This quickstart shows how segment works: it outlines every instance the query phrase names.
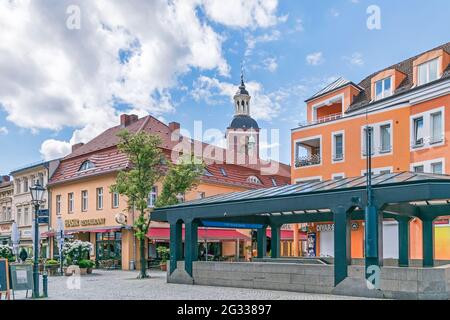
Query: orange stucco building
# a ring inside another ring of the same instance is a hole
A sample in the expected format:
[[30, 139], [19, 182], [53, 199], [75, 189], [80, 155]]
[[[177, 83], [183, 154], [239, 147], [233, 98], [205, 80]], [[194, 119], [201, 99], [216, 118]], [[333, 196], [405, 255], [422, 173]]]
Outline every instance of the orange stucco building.
[[[132, 228], [134, 221], [138, 214], [128, 209], [127, 199], [110, 192], [110, 186], [115, 184], [117, 173], [128, 168], [130, 164], [126, 156], [117, 150], [117, 133], [121, 130], [125, 129], [132, 133], [143, 131], [159, 136], [162, 142], [161, 149], [168, 160], [175, 162], [179, 155], [193, 153], [202, 157], [207, 166], [197, 187], [183, 195], [182, 201], [197, 199], [219, 194], [290, 184], [290, 166], [273, 161], [267, 161], [259, 159], [259, 128], [257, 122], [250, 117], [250, 97], [242, 80], [238, 91], [235, 96], [235, 115], [226, 132], [228, 143], [227, 148], [221, 148], [190, 139], [180, 134], [180, 124], [172, 122], [167, 125], [151, 116], [140, 118], [135, 115], [121, 115], [120, 124], [107, 130], [85, 144], [72, 145], [72, 152], [62, 159], [48, 186], [51, 196], [51, 218], [49, 236], [51, 240], [51, 254], [55, 257], [58, 253], [55, 237], [58, 219], [62, 219], [67, 237], [71, 237], [93, 243], [95, 249], [90, 258], [98, 262], [98, 267], [132, 269], [140, 262], [139, 252]], [[202, 228], [199, 232], [199, 240], [207, 246], [215, 244], [207, 254], [243, 258], [251, 251], [246, 249], [252, 243], [250, 230], [238, 231], [234, 229], [216, 228]], [[152, 222], [147, 235], [146, 254], [150, 258], [156, 256], [156, 246], [167, 244], [170, 236], [168, 225], [164, 223]], [[154, 186], [148, 198], [149, 208], [153, 207], [162, 187], [160, 182]], [[269, 174], [263, 174], [265, 168], [277, 168]]]
[[[366, 130], [372, 130], [372, 173], [378, 174], [408, 171], [450, 174], [450, 42], [372, 74], [357, 84], [341, 77], [314, 95], [306, 101], [307, 119], [291, 132], [291, 175], [292, 183], [300, 183], [361, 176], [366, 174]], [[435, 258], [450, 260], [450, 225], [446, 218], [435, 222]], [[410, 259], [422, 259], [421, 222], [418, 218], [410, 221]], [[394, 229], [398, 227], [394, 221], [384, 221], [384, 258], [396, 258], [398, 254]], [[364, 230], [362, 221], [355, 221], [355, 227], [352, 233], [352, 256], [361, 259], [364, 255]], [[324, 256], [332, 254], [332, 236], [326, 232], [317, 231], [317, 226], [310, 226], [311, 230], [316, 232], [316, 254]]]

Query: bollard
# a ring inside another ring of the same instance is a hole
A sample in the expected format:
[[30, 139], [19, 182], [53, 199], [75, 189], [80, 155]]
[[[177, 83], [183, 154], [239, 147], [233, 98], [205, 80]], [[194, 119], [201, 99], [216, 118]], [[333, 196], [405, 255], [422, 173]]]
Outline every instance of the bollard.
[[48, 296], [48, 275], [49, 274], [45, 273], [43, 275], [43, 297], [47, 298]]

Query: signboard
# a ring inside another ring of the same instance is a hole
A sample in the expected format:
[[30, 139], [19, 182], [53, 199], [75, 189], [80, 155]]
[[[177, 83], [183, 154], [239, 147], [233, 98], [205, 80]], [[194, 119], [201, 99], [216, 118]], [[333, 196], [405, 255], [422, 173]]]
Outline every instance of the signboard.
[[4, 224], [0, 225], [0, 231], [5, 232], [11, 232], [12, 225], [10, 223], [8, 224]]
[[204, 227], [208, 227], [227, 228], [233, 228], [252, 229], [257, 229], [262, 228], [262, 225], [258, 224], [235, 223], [221, 222], [210, 221], [206, 221], [202, 220], [202, 223]]
[[[316, 227], [316, 231], [319, 232], [330, 232], [334, 231], [334, 224], [318, 224]], [[351, 225], [351, 229], [354, 230], [358, 230], [359, 228], [359, 223], [357, 222], [352, 222]]]
[[0, 294], [5, 293], [9, 295], [10, 286], [9, 275], [8, 260], [6, 259], [0, 259]]
[[47, 216], [39, 216], [38, 219], [38, 223], [41, 224], [48, 224], [49, 222], [49, 217]]
[[27, 290], [33, 290], [34, 285], [33, 282], [33, 266], [30, 264], [15, 264], [10, 266], [11, 272], [11, 282], [12, 290], [16, 291]]
[[104, 218], [98, 218], [96, 219], [85, 219], [87, 220], [73, 219], [65, 220], [65, 226], [66, 228], [83, 226], [102, 225], [104, 225], [106, 221], [106, 219]]
[[48, 217], [49, 215], [49, 210], [47, 209], [40, 209], [38, 212], [38, 216], [41, 217]]
[[31, 238], [32, 236], [32, 230], [30, 229], [25, 229], [27, 230], [23, 230], [19, 231], [21, 232], [21, 238]]

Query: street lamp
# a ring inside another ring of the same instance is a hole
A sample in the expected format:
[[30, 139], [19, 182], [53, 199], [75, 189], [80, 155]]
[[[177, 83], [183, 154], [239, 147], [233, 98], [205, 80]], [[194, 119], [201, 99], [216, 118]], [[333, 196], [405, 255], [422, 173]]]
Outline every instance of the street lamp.
[[39, 298], [40, 294], [39, 293], [39, 245], [39, 207], [43, 200], [43, 196], [46, 189], [40, 185], [38, 180], [35, 185], [29, 188], [31, 195], [32, 199], [32, 203], [34, 206], [35, 211], [34, 226], [34, 252], [33, 275], [33, 280], [34, 284], [33, 295], [34, 298]]
[[59, 215], [57, 219], [57, 229], [56, 238], [58, 242], [59, 253], [60, 259], [60, 272], [62, 276], [63, 274], [63, 255], [62, 251], [64, 242], [64, 226], [63, 221], [61, 216]]

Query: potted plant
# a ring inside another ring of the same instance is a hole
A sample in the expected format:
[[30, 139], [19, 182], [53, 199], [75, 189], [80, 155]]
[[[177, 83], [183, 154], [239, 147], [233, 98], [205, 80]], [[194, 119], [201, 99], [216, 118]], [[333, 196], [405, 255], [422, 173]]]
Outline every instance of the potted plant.
[[7, 245], [0, 245], [0, 258], [8, 259], [10, 262], [14, 259], [13, 248]]
[[162, 246], [158, 246], [156, 250], [161, 259], [160, 264], [160, 269], [163, 271], [167, 271], [167, 260], [169, 259], [170, 255], [170, 249], [166, 247]]
[[50, 259], [46, 261], [46, 268], [50, 276], [52, 276], [56, 274], [58, 270], [59, 266], [60, 266], [58, 261], [53, 259]]
[[80, 271], [81, 274], [87, 274], [87, 270], [90, 263], [86, 264], [84, 261], [82, 264], [84, 267], [80, 266], [80, 262], [83, 260], [89, 260], [89, 256], [93, 249], [93, 245], [89, 242], [79, 241], [81, 240], [74, 240], [76, 241], [65, 242], [62, 251], [62, 253], [65, 258], [65, 263], [68, 267], [69, 272], [65, 271], [66, 276], [72, 275], [74, 269], [75, 271], [78, 266], [81, 270]]
[[79, 265], [81, 272], [82, 275], [87, 274], [91, 274], [92, 272], [92, 270], [95, 264], [93, 261], [85, 259], [83, 259], [79, 261]]

